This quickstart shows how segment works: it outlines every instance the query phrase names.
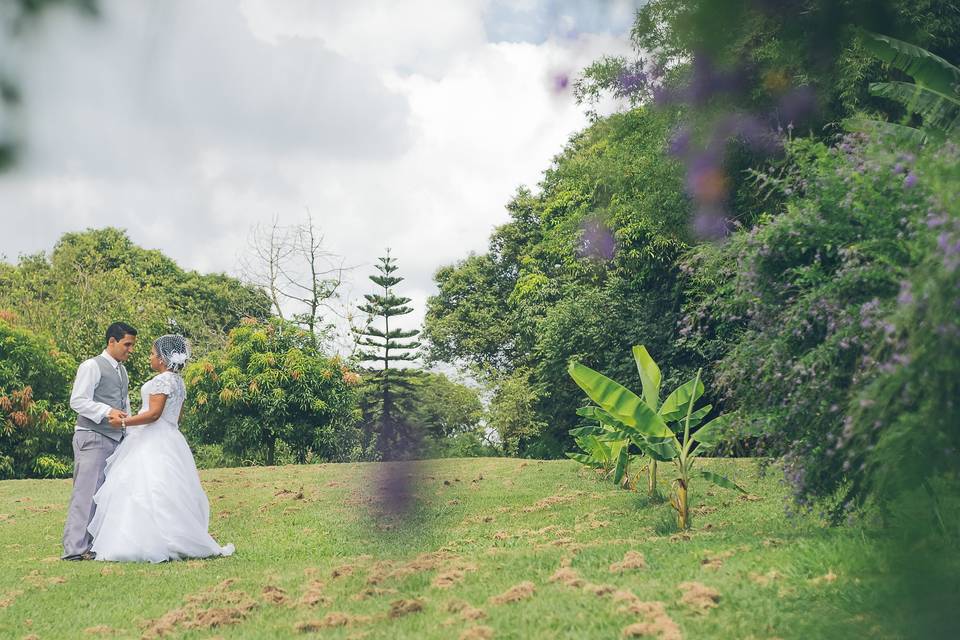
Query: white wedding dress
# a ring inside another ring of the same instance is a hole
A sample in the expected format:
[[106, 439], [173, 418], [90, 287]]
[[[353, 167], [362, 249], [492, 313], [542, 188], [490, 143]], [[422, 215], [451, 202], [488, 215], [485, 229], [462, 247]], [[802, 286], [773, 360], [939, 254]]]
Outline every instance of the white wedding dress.
[[171, 560], [232, 555], [234, 545], [220, 546], [209, 534], [209, 501], [202, 488], [192, 453], [177, 424], [186, 395], [183, 379], [175, 373], [163, 372], [145, 383], [141, 390], [142, 412], [148, 407], [150, 394], [168, 395], [161, 417], [150, 424], [127, 428], [126, 436], [114, 453], [107, 459], [104, 483], [94, 496], [96, 511], [88, 529], [93, 537], [92, 549], [98, 561], [160, 562]]

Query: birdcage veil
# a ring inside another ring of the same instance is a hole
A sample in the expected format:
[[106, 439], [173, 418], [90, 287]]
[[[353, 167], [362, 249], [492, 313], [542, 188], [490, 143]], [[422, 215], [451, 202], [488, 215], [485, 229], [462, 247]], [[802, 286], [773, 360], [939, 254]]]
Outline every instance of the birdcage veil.
[[154, 341], [153, 345], [158, 355], [164, 363], [169, 371], [177, 373], [181, 372], [190, 356], [190, 348], [186, 338], [180, 335], [171, 334], [161, 336]]

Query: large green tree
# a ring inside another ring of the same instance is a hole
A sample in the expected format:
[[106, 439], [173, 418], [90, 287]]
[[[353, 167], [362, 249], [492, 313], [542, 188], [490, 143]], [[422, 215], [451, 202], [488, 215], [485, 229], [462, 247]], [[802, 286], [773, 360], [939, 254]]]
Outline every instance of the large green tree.
[[[677, 262], [692, 242], [688, 226], [689, 205], [683, 189], [682, 167], [663, 152], [679, 114], [640, 109], [598, 121], [574, 138], [545, 173], [537, 193], [522, 188], [506, 207], [512, 220], [493, 231], [487, 252], [439, 269], [435, 276], [439, 293], [429, 299], [424, 331], [431, 360], [474, 364], [489, 369], [487, 379], [509, 386], [497, 396], [532, 409], [533, 430], [511, 428], [505, 411], [500, 417], [514, 453], [557, 457], [571, 443], [567, 431], [576, 424], [581, 395], [566, 373], [567, 362], [574, 357], [617, 378], [631, 376], [630, 346], [639, 343], [647, 344], [678, 378], [690, 373], [695, 364], [672, 346], [680, 308]], [[529, 393], [518, 393], [526, 383]]]

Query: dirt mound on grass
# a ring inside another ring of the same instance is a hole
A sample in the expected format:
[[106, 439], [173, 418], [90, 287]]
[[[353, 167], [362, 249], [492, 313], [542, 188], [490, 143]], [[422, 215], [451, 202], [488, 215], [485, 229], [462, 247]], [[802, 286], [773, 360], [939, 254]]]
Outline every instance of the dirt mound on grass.
[[350, 597], [352, 600], [361, 601], [375, 597], [380, 597], [386, 595], [394, 595], [398, 593], [397, 589], [387, 588], [368, 587]]
[[488, 640], [494, 638], [494, 631], [491, 627], [485, 626], [477, 626], [465, 630], [459, 637], [459, 640]]
[[663, 640], [682, 640], [682, 634], [680, 628], [669, 616], [666, 612], [664, 603], [657, 601], [646, 602], [641, 600], [629, 590], [616, 590], [613, 595], [614, 602], [623, 602], [627, 604], [617, 609], [621, 613], [625, 613], [640, 616], [640, 620], [624, 628], [622, 633], [624, 637], [654, 637]]
[[710, 609], [717, 606], [721, 595], [717, 591], [699, 582], [685, 582], [678, 585], [678, 589], [684, 592], [679, 602], [687, 606], [697, 613], [704, 614], [708, 613]]
[[261, 595], [264, 600], [269, 604], [277, 606], [282, 606], [289, 603], [289, 598], [285, 590], [279, 587], [272, 585], [266, 585], [262, 590]]
[[356, 616], [342, 612], [330, 612], [322, 620], [305, 621], [297, 623], [293, 628], [299, 633], [309, 633], [332, 628], [351, 626], [355, 624], [365, 624], [371, 621], [370, 616]]
[[422, 599], [401, 599], [391, 602], [390, 609], [388, 615], [392, 620], [406, 615], [423, 611], [425, 603]]
[[579, 575], [577, 571], [569, 567], [560, 567], [549, 580], [551, 582], [558, 582], [567, 586], [576, 588], [581, 587], [586, 583]]
[[500, 595], [489, 598], [491, 603], [497, 605], [512, 603], [528, 599], [532, 597], [536, 591], [535, 586], [531, 581], [525, 581], [512, 587]]
[[169, 611], [159, 618], [144, 622], [142, 638], [150, 640], [189, 629], [210, 629], [240, 623], [258, 604], [246, 592], [229, 589], [236, 579], [227, 579], [215, 586], [203, 591], [186, 597], [184, 606]]
[[324, 583], [320, 581], [314, 580], [307, 585], [307, 589], [301, 597], [299, 603], [308, 607], [323, 606], [327, 606], [332, 603], [332, 599], [328, 596], [324, 595], [323, 591], [325, 587]]
[[622, 561], [611, 564], [609, 568], [612, 573], [620, 573], [625, 571], [646, 568], [645, 558], [642, 553], [635, 551], [627, 551]]
[[474, 607], [465, 601], [459, 600], [454, 600], [448, 603], [447, 608], [448, 612], [458, 614], [460, 619], [468, 621], [474, 621], [486, 617], [486, 613], [482, 610]]

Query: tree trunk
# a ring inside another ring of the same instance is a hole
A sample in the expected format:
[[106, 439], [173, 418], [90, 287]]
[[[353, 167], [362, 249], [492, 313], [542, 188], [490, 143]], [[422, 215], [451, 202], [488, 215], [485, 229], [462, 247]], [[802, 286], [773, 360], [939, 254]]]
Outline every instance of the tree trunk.
[[276, 443], [275, 438], [270, 438], [267, 443], [267, 447], [266, 466], [274, 466]]
[[648, 466], [648, 497], [655, 498], [657, 491], [657, 461], [651, 458], [650, 464]]

